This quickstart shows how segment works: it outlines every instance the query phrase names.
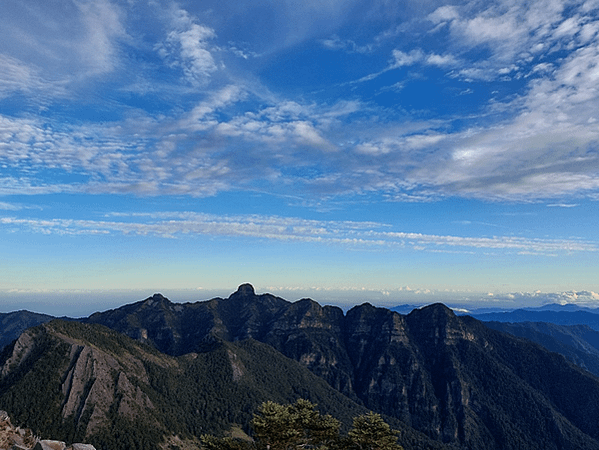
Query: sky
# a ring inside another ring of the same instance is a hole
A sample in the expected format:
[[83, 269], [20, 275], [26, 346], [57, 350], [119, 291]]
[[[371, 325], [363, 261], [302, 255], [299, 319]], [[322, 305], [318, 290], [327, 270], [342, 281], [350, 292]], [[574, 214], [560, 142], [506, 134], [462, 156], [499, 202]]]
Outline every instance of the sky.
[[599, 0], [529, 0], [464, 1], [252, 0], [188, 1], [120, 0], [2, 0], [0, 30], [0, 312], [23, 308], [41, 312], [85, 314], [161, 292], [174, 301], [194, 301], [232, 293], [243, 282], [293, 301], [308, 295], [320, 302], [347, 306], [365, 301], [384, 306], [437, 301], [489, 305], [531, 306], [552, 301], [599, 304]]

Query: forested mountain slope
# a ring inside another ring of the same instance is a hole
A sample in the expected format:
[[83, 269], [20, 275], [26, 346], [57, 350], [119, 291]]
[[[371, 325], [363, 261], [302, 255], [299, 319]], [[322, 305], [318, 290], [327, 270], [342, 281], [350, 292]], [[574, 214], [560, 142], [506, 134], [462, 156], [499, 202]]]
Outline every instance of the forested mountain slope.
[[[348, 427], [353, 418], [368, 411], [332, 388], [328, 384], [295, 361], [287, 358], [271, 347], [251, 339], [230, 342], [214, 339], [205, 345], [202, 352], [173, 357], [100, 325], [56, 320], [28, 330], [0, 355], [0, 403], [17, 423], [31, 428], [36, 434], [49, 435], [67, 442], [86, 441], [103, 450], [138, 449], [155, 449], [169, 437], [194, 443], [204, 434], [218, 434], [228, 431], [236, 424], [249, 433], [249, 421], [261, 403], [270, 400], [285, 404], [303, 397], [318, 404], [320, 410], [341, 420]], [[395, 420], [402, 432], [403, 440], [420, 448], [443, 448]]]

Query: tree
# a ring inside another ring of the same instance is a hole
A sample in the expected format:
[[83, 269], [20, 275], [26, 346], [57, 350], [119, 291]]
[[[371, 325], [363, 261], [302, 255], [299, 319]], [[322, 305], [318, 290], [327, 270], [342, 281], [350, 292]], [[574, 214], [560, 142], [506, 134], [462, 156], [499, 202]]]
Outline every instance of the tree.
[[332, 442], [338, 439], [340, 422], [329, 415], [322, 416], [316, 409], [316, 405], [304, 399], [298, 399], [295, 404], [283, 406], [270, 401], [262, 404], [252, 421], [256, 439], [269, 450], [287, 450], [301, 448], [310, 448], [314, 449], [325, 448]]
[[298, 432], [292, 424], [292, 418], [289, 410], [289, 406], [284, 406], [271, 401], [264, 403], [260, 406], [251, 423], [254, 429], [255, 438], [259, 441], [265, 444], [268, 449], [273, 450], [285, 450], [294, 442], [298, 439]]
[[281, 405], [271, 401], [263, 403], [255, 414], [251, 423], [254, 429], [254, 442], [242, 441], [228, 437], [220, 438], [205, 435], [201, 438], [203, 450], [254, 450], [258, 449], [277, 450], [325, 450], [329, 449], [358, 450], [404, 450], [397, 442], [398, 431], [391, 429], [389, 425], [385, 423], [379, 414], [371, 413], [354, 418], [353, 426], [347, 437], [341, 438], [339, 434], [340, 422], [329, 415], [321, 415], [316, 409], [316, 405], [307, 400], [301, 399], [290, 405]]
[[351, 447], [356, 450], [404, 450], [397, 442], [398, 431], [391, 429], [389, 425], [385, 422], [379, 414], [370, 413], [356, 417], [353, 422], [353, 427], [348, 434]]

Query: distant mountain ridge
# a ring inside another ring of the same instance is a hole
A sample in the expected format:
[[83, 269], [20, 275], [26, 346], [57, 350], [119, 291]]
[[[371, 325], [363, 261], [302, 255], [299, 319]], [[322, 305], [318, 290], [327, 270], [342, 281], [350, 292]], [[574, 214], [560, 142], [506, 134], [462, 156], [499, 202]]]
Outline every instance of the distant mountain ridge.
[[0, 313], [0, 350], [7, 345], [19, 337], [22, 332], [26, 329], [49, 321], [56, 318], [50, 315], [35, 313], [23, 310], [7, 313]]
[[481, 314], [470, 314], [479, 320], [486, 322], [494, 321], [495, 322], [508, 322], [512, 323], [523, 322], [545, 322], [560, 325], [587, 325], [594, 330], [599, 331], [599, 313], [588, 309], [571, 311], [568, 307], [566, 310], [542, 309], [520, 309], [512, 311]]
[[549, 350], [563, 355], [570, 361], [599, 377], [599, 332], [592, 329], [586, 325], [559, 325], [543, 322], [521, 322], [517, 323], [485, 322], [488, 327], [536, 342]]

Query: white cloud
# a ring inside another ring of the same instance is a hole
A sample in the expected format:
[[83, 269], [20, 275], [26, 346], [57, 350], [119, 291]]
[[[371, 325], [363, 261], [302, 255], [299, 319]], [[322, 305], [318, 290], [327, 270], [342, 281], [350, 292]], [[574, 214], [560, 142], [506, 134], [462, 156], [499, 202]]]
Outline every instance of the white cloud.
[[[211, 115], [222, 108], [235, 103], [246, 98], [247, 94], [240, 86], [232, 85], [228, 85], [212, 94], [206, 99], [202, 101], [199, 105], [195, 106], [189, 114], [189, 122], [188, 126], [193, 127], [207, 120], [214, 124], [214, 117]], [[205, 128], [205, 126], [200, 126], [201, 129]]]
[[[543, 58], [551, 57], [554, 52], [563, 49], [573, 49], [589, 43], [598, 31], [597, 20], [593, 13], [594, 7], [575, 2], [569, 5], [560, 0], [538, 0], [526, 3], [519, 3], [505, 0], [498, 2], [441, 7], [428, 16], [429, 20], [438, 26], [433, 30], [439, 33], [440, 25], [449, 24], [448, 30], [451, 37], [451, 45], [456, 54], [462, 54], [478, 47], [488, 49], [491, 55], [480, 61], [474, 60], [469, 63], [465, 60], [461, 60], [465, 66], [458, 73], [469, 73], [463, 77], [486, 80], [495, 79], [501, 75], [501, 69], [508, 63], [520, 70], [528, 74], [530, 61], [544, 63]], [[565, 14], [567, 7], [572, 9]]]
[[421, 49], [416, 49], [412, 50], [408, 53], [396, 49], [392, 51], [393, 61], [390, 67], [396, 68], [413, 65], [424, 60], [424, 54]]
[[64, 96], [66, 92], [63, 84], [55, 82], [53, 83], [44, 79], [39, 68], [34, 66], [25, 64], [17, 59], [9, 56], [0, 54], [0, 98], [7, 97], [15, 93], [20, 92], [29, 95], [40, 95], [40, 93], [48, 94], [51, 92], [53, 96]]
[[4, 210], [17, 211], [21, 210], [23, 207], [19, 205], [11, 203], [4, 202], [0, 202], [0, 210]]
[[[438, 55], [419, 48], [407, 52], [395, 51], [393, 64], [398, 67], [436, 61], [445, 62], [454, 69], [449, 76], [466, 80], [495, 80], [499, 77], [529, 78], [526, 90], [503, 103], [489, 103], [489, 114], [503, 115], [503, 119], [492, 126], [473, 127], [457, 133], [446, 133], [441, 144], [433, 142], [423, 147], [421, 156], [413, 155], [410, 162], [419, 161], [411, 171], [406, 165], [398, 171], [410, 185], [431, 187], [439, 192], [498, 199], [519, 199], [548, 198], [585, 193], [592, 195], [599, 187], [599, 154], [596, 149], [599, 139], [596, 106], [599, 102], [599, 94], [596, 88], [599, 82], [599, 46], [588, 38], [595, 35], [599, 21], [590, 15], [576, 14], [568, 18], [563, 16], [564, 4], [550, 0], [532, 5], [503, 2], [487, 4], [480, 10], [472, 10], [470, 5], [441, 7], [428, 17], [434, 24], [451, 24], [447, 29], [451, 36], [450, 47], [455, 54], [462, 55], [481, 44], [490, 50], [490, 56], [481, 61], [460, 57], [460, 68], [455, 62], [457, 58], [436, 59]], [[376, 155], [387, 155], [386, 167], [393, 167], [396, 160], [388, 157], [401, 154], [388, 145], [388, 140], [366, 141], [356, 146], [356, 151]], [[551, 53], [567, 47], [569, 52], [557, 59]], [[379, 177], [390, 177], [391, 173], [381, 167]], [[397, 148], [407, 147], [396, 138]], [[535, 56], [528, 50], [537, 48]]]
[[424, 53], [421, 49], [416, 49], [412, 50], [408, 53], [395, 49], [392, 53], [393, 59], [388, 70], [405, 66], [409, 66], [417, 64], [421, 64], [437, 66], [449, 66], [457, 64], [457, 60], [451, 55], [440, 55], [432, 53], [428, 54]]
[[188, 80], [195, 84], [205, 84], [213, 73], [218, 70], [218, 66], [213, 55], [213, 50], [210, 46], [210, 41], [214, 39], [216, 35], [213, 29], [204, 25], [197, 23], [195, 18], [183, 9], [173, 9], [171, 13], [171, 22], [172, 30], [168, 32], [166, 39], [155, 47], [161, 57], [173, 67], [180, 67]]
[[483, 43], [507, 41], [511, 42], [515, 37], [519, 37], [523, 34], [523, 30], [517, 24], [513, 15], [504, 14], [499, 16], [491, 17], [487, 17], [479, 16], [466, 21], [460, 31], [464, 34], [464, 37], [474, 45]]
[[[443, 24], [446, 41], [430, 50], [423, 39], [414, 47], [396, 48], [383, 71], [363, 78], [370, 80], [395, 68], [422, 66], [448, 67], [450, 76], [472, 80], [495, 80], [499, 77], [520, 77], [525, 87], [511, 98], [491, 104], [476, 123], [469, 117], [453, 117], [443, 121], [417, 121], [396, 112], [356, 99], [319, 104], [274, 94], [248, 78], [214, 75], [222, 68], [215, 29], [199, 22], [198, 17], [176, 6], [168, 11], [168, 28], [156, 49], [193, 84], [184, 94], [165, 89], [158, 101], [173, 101], [172, 111], [150, 115], [124, 107], [124, 120], [93, 125], [79, 123], [59, 125], [53, 118], [0, 116], [0, 163], [12, 169], [11, 175], [4, 178], [3, 192], [75, 191], [100, 193], [129, 192], [141, 195], [182, 194], [208, 196], [221, 191], [267, 183], [276, 190], [303, 188], [305, 196], [326, 197], [375, 191], [395, 200], [422, 201], [450, 194], [498, 199], [532, 199], [597, 191], [599, 124], [598, 118], [599, 51], [595, 39], [599, 26], [590, 2], [568, 21], [561, 3], [549, 0], [526, 7], [516, 2], [497, 2], [490, 4], [443, 6], [427, 17], [435, 25]], [[79, 61], [73, 72], [98, 73], [119, 67], [119, 41], [129, 39], [124, 26], [131, 11], [105, 1], [75, 4], [72, 9], [80, 25], [79, 44], [61, 35], [41, 46], [47, 28], [30, 36], [49, 58], [60, 60], [68, 48], [76, 54], [89, 53], [89, 60]], [[17, 91], [50, 90], [49, 85], [68, 87], [68, 83], [47, 84], [34, 64], [0, 53], [0, 96]], [[335, 36], [320, 43], [331, 48], [351, 50], [353, 43]], [[482, 45], [490, 56], [483, 61], [469, 61], [469, 51]], [[47, 25], [64, 31], [56, 15], [50, 14]], [[453, 132], [452, 118], [471, 125]], [[39, 174], [50, 169], [58, 177], [46, 178]], [[467, 88], [455, 92], [477, 94], [481, 91]], [[151, 54], [153, 36], [148, 34], [147, 51]], [[563, 50], [570, 40], [576, 44], [575, 50]], [[401, 80], [396, 86], [409, 87], [409, 81]], [[212, 80], [210, 89], [196, 89]], [[328, 6], [337, 12], [340, 2]], [[309, 12], [314, 5], [301, 8]]]
[[408, 153], [428, 148], [437, 144], [448, 136], [435, 133], [428, 133], [426, 134], [410, 134], [405, 136], [393, 137], [388, 137], [375, 141], [366, 141], [356, 146], [356, 151], [360, 153], [371, 154], [383, 154], [396, 153], [400, 154], [405, 158], [409, 158]]
[[360, 45], [356, 44], [353, 40], [342, 40], [339, 36], [335, 35], [328, 39], [324, 39], [320, 41], [324, 48], [331, 50], [342, 50], [351, 53], [360, 53], [364, 54], [372, 52], [374, 46], [370, 44], [364, 45]]
[[119, 59], [117, 45], [118, 40], [126, 38], [127, 34], [122, 23], [121, 12], [117, 6], [108, 1], [98, 0], [90, 2], [74, 1], [81, 14], [81, 20], [84, 26], [86, 36], [80, 42], [75, 44], [81, 60], [87, 62], [88, 72], [86, 76], [111, 72], [118, 64]]
[[436, 9], [433, 13], [429, 14], [427, 18], [435, 24], [444, 23], [457, 19], [460, 17], [459, 13], [456, 7], [452, 5], [445, 5]]
[[67, 94], [67, 84], [72, 88], [77, 84], [92, 78], [112, 72], [120, 65], [120, 44], [128, 39], [124, 24], [125, 17], [119, 6], [106, 0], [61, 2], [57, 4], [24, 0], [23, 2], [13, 2], [3, 10], [3, 18], [0, 29], [3, 38], [0, 42], [0, 57], [3, 68], [0, 72], [0, 79], [4, 85], [0, 90], [7, 91], [11, 86], [14, 90], [27, 91], [38, 91], [43, 88], [45, 96], [56, 98]]
[[493, 297], [495, 301], [504, 301], [513, 302], [518, 308], [553, 304], [558, 304], [562, 305], [575, 304], [579, 306], [594, 307], [598, 307], [599, 295], [592, 291], [576, 291], [554, 292], [547, 292], [538, 291], [534, 292], [495, 293]]
[[427, 65], [439, 66], [439, 67], [456, 65], [458, 62], [453, 55], [448, 55], [428, 54], [425, 60]]
[[0, 217], [0, 226], [48, 234], [74, 235], [83, 234], [109, 234], [118, 233], [127, 235], [156, 236], [167, 238], [179, 238], [196, 235], [231, 236], [280, 241], [292, 241], [339, 245], [360, 248], [407, 248], [417, 251], [450, 251], [455, 248], [460, 251], [497, 250], [526, 254], [558, 254], [584, 252], [599, 252], [599, 243], [576, 239], [535, 239], [506, 236], [484, 237], [467, 237], [447, 235], [434, 235], [389, 231], [390, 226], [382, 223], [346, 221], [320, 221], [288, 217], [251, 215], [223, 216], [185, 212], [160, 212], [156, 213], [115, 213], [108, 216], [113, 220], [34, 219], [11, 217]]

